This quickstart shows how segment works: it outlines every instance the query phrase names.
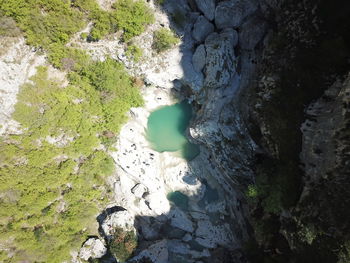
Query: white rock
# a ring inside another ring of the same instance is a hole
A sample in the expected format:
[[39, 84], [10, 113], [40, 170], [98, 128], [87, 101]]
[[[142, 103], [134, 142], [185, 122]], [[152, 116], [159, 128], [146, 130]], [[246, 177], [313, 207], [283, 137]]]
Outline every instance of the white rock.
[[136, 184], [131, 190], [131, 191], [136, 197], [141, 198], [142, 198], [143, 194], [147, 192], [148, 188], [141, 184]]
[[106, 254], [107, 250], [107, 249], [102, 242], [102, 241], [96, 238], [89, 238], [83, 245], [79, 253], [79, 257], [85, 260], [87, 260], [91, 258], [93, 259], [98, 258], [100, 258]]
[[[11, 119], [11, 116], [14, 110], [14, 106], [17, 102], [17, 94], [21, 85], [28, 81], [30, 77], [36, 73], [36, 67], [45, 63], [44, 56], [39, 56], [33, 49], [33, 48], [25, 44], [25, 38], [19, 38], [6, 50], [5, 54], [0, 56], [0, 135], [5, 133], [18, 134], [20, 133], [19, 129], [20, 127], [18, 123]], [[5, 43], [3, 46], [3, 41], [11, 41], [5, 37], [0, 39], [0, 44], [5, 50]]]
[[136, 232], [134, 226], [134, 217], [127, 211], [119, 211], [111, 214], [106, 217], [106, 218], [102, 223], [102, 228], [104, 235], [108, 238], [109, 238], [113, 235], [116, 228], [121, 228], [126, 231], [131, 231], [131, 230]]

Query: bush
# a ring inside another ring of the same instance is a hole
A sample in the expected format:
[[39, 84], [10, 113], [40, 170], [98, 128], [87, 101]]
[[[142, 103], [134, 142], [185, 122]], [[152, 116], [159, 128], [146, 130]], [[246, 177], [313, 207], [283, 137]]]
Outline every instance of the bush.
[[143, 54], [142, 49], [137, 46], [133, 44], [132, 44], [128, 46], [126, 52], [126, 56], [128, 56], [128, 57], [133, 59], [136, 62], [138, 62], [142, 56]]
[[[49, 79], [46, 68], [40, 66], [36, 75], [31, 79], [32, 83], [25, 84], [20, 90], [13, 118], [20, 123], [24, 129], [24, 133], [20, 135], [11, 135], [5, 140], [0, 140], [0, 172], [1, 176], [0, 195], [1, 208], [0, 213], [1, 222], [0, 227], [2, 235], [0, 243], [11, 240], [9, 246], [14, 248], [13, 261], [18, 262], [25, 260], [51, 262], [61, 262], [68, 259], [72, 248], [77, 248], [89, 234], [94, 234], [94, 224], [99, 205], [103, 205], [104, 178], [112, 174], [114, 169], [114, 162], [104, 150], [96, 150], [103, 142], [107, 148], [109, 143], [104, 134], [117, 134], [122, 124], [127, 118], [126, 113], [130, 107], [141, 106], [142, 98], [131, 77], [127, 75], [122, 65], [111, 59], [101, 62], [92, 62], [87, 55], [85, 65], [73, 69], [69, 75], [70, 85], [62, 89], [57, 81]], [[59, 143], [49, 143], [47, 137], [58, 138]], [[0, 254], [0, 261], [6, 259], [6, 255]], [[129, 250], [129, 240], [126, 244]]]
[[137, 245], [137, 238], [134, 232], [132, 231], [124, 231], [124, 230], [120, 228], [116, 228], [112, 239], [109, 243], [109, 248], [111, 252], [120, 262], [124, 262], [131, 257], [131, 256]]
[[137, 1], [131, 0], [118, 0], [113, 6], [116, 10], [113, 14], [116, 20], [117, 25], [119, 29], [123, 30], [124, 33], [123, 36], [124, 41], [128, 41], [133, 37], [139, 35], [144, 31], [146, 26], [154, 22], [154, 16], [151, 10], [144, 1], [138, 0]]
[[153, 48], [159, 53], [169, 49], [171, 47], [179, 42], [179, 40], [172, 31], [168, 29], [163, 28], [159, 30], [155, 32], [154, 31], [153, 42]]

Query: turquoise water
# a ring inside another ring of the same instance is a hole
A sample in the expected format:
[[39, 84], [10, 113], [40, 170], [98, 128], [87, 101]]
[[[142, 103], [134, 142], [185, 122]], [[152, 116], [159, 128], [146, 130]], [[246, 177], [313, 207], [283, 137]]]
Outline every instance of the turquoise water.
[[182, 193], [178, 191], [174, 191], [176, 192], [172, 192], [167, 195], [167, 199], [172, 202], [178, 207], [183, 210], [186, 211], [188, 210], [188, 203], [189, 199], [188, 196], [187, 196]]
[[191, 144], [185, 136], [185, 132], [190, 120], [192, 117], [192, 110], [191, 105], [184, 101], [183, 102], [175, 104], [171, 106], [165, 106], [151, 113], [148, 119], [147, 130], [147, 138], [153, 149], [159, 152], [179, 152], [182, 157], [188, 160], [191, 160], [199, 154], [199, 148], [196, 144]]

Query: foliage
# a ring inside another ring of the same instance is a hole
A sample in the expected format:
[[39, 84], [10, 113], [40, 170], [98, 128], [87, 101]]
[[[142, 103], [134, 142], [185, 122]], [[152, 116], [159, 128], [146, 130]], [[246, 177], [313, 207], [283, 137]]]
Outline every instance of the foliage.
[[126, 56], [127, 56], [131, 58], [136, 62], [138, 62], [141, 58], [143, 54], [142, 49], [137, 46], [133, 44], [132, 44], [128, 46], [126, 52]]
[[[19, 28], [23, 30], [29, 44], [43, 49], [50, 52], [55, 52], [53, 47], [61, 49], [67, 44], [71, 36], [86, 26], [89, 21], [93, 22], [93, 27], [87, 39], [90, 41], [97, 41], [108, 34], [113, 33], [120, 29], [123, 31], [123, 40], [129, 40], [135, 36], [139, 35], [144, 31], [146, 26], [154, 21], [154, 17], [151, 10], [144, 1], [140, 0], [135, 1], [131, 0], [118, 0], [113, 6], [114, 10], [108, 11], [102, 10], [95, 0], [78, 0], [72, 1], [68, 0], [64, 1], [58, 0], [43, 0], [39, 1], [33, 0], [0, 0], [0, 9], [5, 17], [11, 17], [16, 21]], [[13, 28], [13, 24], [9, 18], [4, 18], [6, 23], [0, 23], [4, 26]], [[0, 28], [0, 35], [3, 30]]]
[[161, 29], [155, 32], [154, 31], [153, 42], [153, 48], [159, 53], [164, 51], [170, 48], [179, 42], [179, 40], [171, 30], [163, 28], [161, 28]]
[[25, 33], [27, 39], [27, 43], [39, 47], [47, 48], [52, 43], [59, 43], [63, 45], [67, 43], [71, 35], [79, 31], [85, 25], [83, 14], [77, 10], [70, 7], [70, 1], [50, 0], [51, 1], [21, 0], [0, 0], [0, 10], [2, 10], [5, 16], [10, 16], [14, 18], [18, 24], [18, 25]]
[[124, 231], [124, 230], [120, 228], [116, 228], [113, 236], [109, 244], [109, 248], [112, 254], [121, 262], [125, 262], [131, 256], [137, 245], [137, 238], [134, 232], [135, 231]]
[[[104, 135], [104, 131], [110, 131], [114, 134], [118, 133], [120, 126], [126, 119], [126, 113], [131, 106], [141, 106], [142, 100], [137, 88], [133, 87], [132, 80], [123, 69], [122, 65], [108, 58], [105, 62], [90, 62], [70, 73], [70, 84], [63, 89], [56, 80], [49, 79], [46, 68], [40, 67], [30, 83], [25, 84], [21, 89], [13, 116], [24, 127], [24, 133], [20, 135], [10, 135], [0, 141], [0, 172], [1, 176], [0, 193], [1, 210], [0, 215], [1, 243], [7, 241], [14, 250], [12, 261], [30, 260], [40, 262], [61, 262], [69, 257], [70, 250], [78, 246], [90, 234], [94, 232], [93, 226], [98, 209], [98, 204], [101, 204], [105, 187], [103, 179], [114, 171], [114, 165], [110, 156], [99, 146], [109, 140]], [[1, 253], [0, 260], [6, 261], [7, 255]]]
[[124, 40], [127, 41], [133, 37], [141, 34], [145, 29], [146, 25], [150, 24], [154, 22], [154, 18], [153, 14], [151, 10], [144, 1], [139, 0], [135, 1], [131, 0], [118, 0], [113, 6], [116, 10], [114, 13], [115, 18], [119, 29], [123, 30], [124, 34], [123, 35]]

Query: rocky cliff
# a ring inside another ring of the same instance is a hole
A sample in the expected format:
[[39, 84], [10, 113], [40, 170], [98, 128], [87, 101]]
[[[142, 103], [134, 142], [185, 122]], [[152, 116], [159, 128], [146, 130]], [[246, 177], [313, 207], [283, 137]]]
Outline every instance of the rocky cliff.
[[[134, 39], [144, 50], [144, 59], [137, 63], [126, 56], [125, 46], [115, 35], [97, 42], [86, 42], [76, 37], [68, 44], [88, 51], [95, 60], [103, 60], [110, 57], [123, 63], [131, 75], [144, 81], [142, 94], [146, 102], [144, 107], [134, 108], [129, 112], [129, 120], [122, 128], [116, 144], [117, 151], [109, 151], [116, 165], [116, 173], [108, 179], [110, 199], [106, 208], [97, 218], [99, 225], [98, 233], [85, 242], [79, 252], [72, 253], [73, 262], [97, 261], [104, 262], [122, 261], [126, 258], [112, 252], [116, 234], [121, 228], [125, 233], [122, 238], [138, 236], [139, 244], [129, 262], [184, 262], [188, 263], [215, 262], [348, 262], [349, 258], [349, 178], [349, 105], [350, 83], [348, 57], [350, 53], [348, 32], [349, 26], [349, 4], [341, 0], [332, 5], [326, 1], [220, 0], [166, 0], [162, 6], [150, 0], [157, 21], [142, 34]], [[188, 130], [188, 138], [201, 146], [201, 155], [189, 162], [169, 153], [160, 153], [152, 150], [145, 136], [148, 116], [152, 110], [185, 99], [190, 100], [196, 113]], [[0, 73], [11, 76], [3, 78], [4, 102], [0, 109], [4, 113], [0, 117], [0, 133], [12, 133], [11, 115], [19, 87], [33, 74], [35, 66], [45, 63], [43, 57], [35, 55], [22, 39], [2, 57]], [[181, 43], [165, 53], [157, 54], [152, 50], [153, 32], [164, 27], [172, 27], [182, 39]], [[169, 200], [170, 193], [176, 193], [181, 203]], [[107, 10], [113, 1], [99, 1]], [[133, 240], [128, 240], [131, 247]]]
[[271, 28], [260, 63], [257, 83], [249, 94], [250, 100], [251, 134], [260, 147], [261, 152], [257, 152], [255, 166], [256, 185], [248, 189], [248, 200], [250, 204], [252, 220], [258, 247], [250, 243], [250, 260], [260, 262], [264, 259], [287, 262], [347, 262], [349, 256], [348, 249], [349, 231], [348, 227], [349, 215], [344, 208], [348, 205], [349, 197], [345, 187], [349, 184], [348, 173], [348, 140], [346, 128], [348, 121], [347, 91], [348, 82], [347, 77], [349, 66], [347, 59], [349, 54], [349, 40], [346, 32], [349, 27], [349, 4], [339, 1], [331, 6], [325, 1], [282, 1], [267, 12]]

